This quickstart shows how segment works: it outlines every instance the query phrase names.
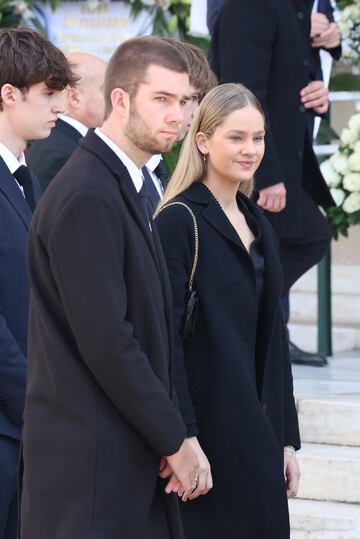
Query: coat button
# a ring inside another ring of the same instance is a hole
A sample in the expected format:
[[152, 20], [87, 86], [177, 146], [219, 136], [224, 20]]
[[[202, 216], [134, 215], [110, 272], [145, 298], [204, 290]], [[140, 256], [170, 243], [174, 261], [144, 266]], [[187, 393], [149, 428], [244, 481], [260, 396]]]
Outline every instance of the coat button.
[[304, 105], [300, 105], [299, 107], [299, 111], [302, 113], [304, 113], [306, 111], [306, 107], [305, 109]]
[[304, 18], [304, 13], [301, 11], [300, 10], [297, 14], [298, 21], [299, 20], [303, 20]]
[[304, 59], [303, 63], [305, 67], [309, 67], [309, 61], [306, 59]]
[[262, 408], [264, 413], [266, 414], [267, 412], [267, 404], [265, 403], [263, 403]]
[[303, 154], [302, 150], [298, 150], [298, 157], [301, 159], [303, 156]]

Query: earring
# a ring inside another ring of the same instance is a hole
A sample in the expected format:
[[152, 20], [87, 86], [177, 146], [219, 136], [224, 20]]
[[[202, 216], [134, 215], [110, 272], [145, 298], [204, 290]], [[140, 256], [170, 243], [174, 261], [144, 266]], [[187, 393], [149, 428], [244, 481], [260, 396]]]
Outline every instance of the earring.
[[207, 154], [203, 154], [203, 160], [205, 167], [207, 164]]

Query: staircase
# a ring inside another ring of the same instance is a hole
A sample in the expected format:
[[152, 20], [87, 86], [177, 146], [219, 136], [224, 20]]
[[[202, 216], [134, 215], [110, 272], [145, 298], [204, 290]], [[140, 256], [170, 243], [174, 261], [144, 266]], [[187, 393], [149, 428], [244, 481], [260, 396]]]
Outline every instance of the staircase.
[[[332, 304], [333, 326], [333, 352], [341, 352], [360, 349], [360, 265], [332, 265]], [[317, 270], [314, 268], [306, 274], [292, 287], [290, 296], [291, 316], [289, 328], [291, 339], [303, 349], [310, 351], [316, 351], [317, 347]]]
[[360, 352], [342, 355], [330, 360], [330, 366], [323, 368], [294, 366], [293, 373], [303, 447], [298, 454], [298, 458], [302, 473], [301, 484], [297, 499], [290, 501], [291, 539], [360, 539]]

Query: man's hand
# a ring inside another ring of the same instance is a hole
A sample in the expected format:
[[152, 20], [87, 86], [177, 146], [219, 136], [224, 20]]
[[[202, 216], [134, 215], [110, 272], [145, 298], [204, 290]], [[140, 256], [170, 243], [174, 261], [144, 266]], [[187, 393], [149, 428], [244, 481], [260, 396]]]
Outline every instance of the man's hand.
[[188, 440], [195, 452], [198, 458], [199, 464], [199, 470], [198, 483], [196, 488], [193, 492], [189, 493], [185, 493], [180, 490], [178, 494], [182, 499], [183, 501], [192, 500], [198, 497], [198, 496], [207, 494], [213, 486], [213, 481], [209, 462], [198, 441], [196, 437], [193, 437]]
[[322, 34], [329, 28], [330, 22], [328, 18], [324, 14], [315, 12], [311, 16], [311, 30], [310, 35], [312, 39], [319, 37]]
[[332, 22], [324, 32], [321, 33], [312, 40], [312, 47], [317, 48], [323, 48], [330, 49], [335, 48], [339, 46], [341, 41], [341, 33], [339, 28], [335, 22]]
[[170, 456], [165, 457], [166, 461], [166, 465], [164, 468], [164, 461], [162, 458], [163, 470], [159, 472], [160, 477], [167, 477], [170, 475], [166, 475], [171, 471], [172, 474], [164, 492], [169, 493], [173, 492], [178, 493], [181, 488], [182, 493], [190, 494], [197, 487], [199, 475], [200, 467], [197, 455], [188, 439], [185, 439], [177, 453]]
[[309, 83], [306, 87], [301, 90], [300, 95], [301, 100], [305, 108], [314, 110], [315, 113], [322, 114], [328, 111], [329, 104], [329, 93], [328, 89], [324, 85], [323, 81], [317, 80]]
[[300, 469], [296, 458], [296, 454], [285, 450], [284, 453], [284, 475], [286, 484], [287, 496], [288, 498], [295, 497], [298, 491], [300, 478]]
[[259, 197], [257, 203], [260, 207], [268, 211], [273, 212], [280, 212], [285, 208], [286, 204], [286, 189], [284, 183], [279, 183], [263, 189], [259, 191]]

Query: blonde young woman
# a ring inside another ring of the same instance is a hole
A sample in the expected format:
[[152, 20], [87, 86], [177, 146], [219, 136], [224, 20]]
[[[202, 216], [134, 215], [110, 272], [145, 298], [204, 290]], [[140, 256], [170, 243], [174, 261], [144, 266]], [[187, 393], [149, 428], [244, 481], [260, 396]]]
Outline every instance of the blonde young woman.
[[[241, 84], [225, 84], [214, 89], [204, 99], [185, 142], [181, 156], [157, 214], [156, 221], [168, 266], [173, 291], [176, 350], [175, 381], [182, 414], [202, 466], [198, 481], [199, 488], [214, 486], [207, 495], [181, 505], [187, 539], [289, 539], [287, 497], [296, 495], [299, 475], [295, 452], [300, 446], [296, 408], [294, 402], [291, 370], [288, 355], [288, 345], [279, 303], [282, 286], [281, 270], [277, 253], [277, 242], [271, 227], [259, 208], [248, 198], [253, 188], [253, 178], [264, 154], [264, 114], [254, 95]], [[188, 288], [195, 257], [195, 230], [197, 226], [198, 258], [193, 285], [198, 297], [197, 317], [192, 338], [183, 342], [184, 316], [189, 294]]]

